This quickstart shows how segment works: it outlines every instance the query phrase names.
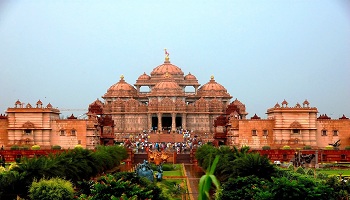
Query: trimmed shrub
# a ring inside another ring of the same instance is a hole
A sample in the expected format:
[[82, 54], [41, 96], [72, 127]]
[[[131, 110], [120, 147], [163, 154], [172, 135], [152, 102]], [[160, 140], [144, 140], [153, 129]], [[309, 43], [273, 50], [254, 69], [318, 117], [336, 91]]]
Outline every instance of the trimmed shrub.
[[307, 170], [306, 174], [310, 176], [314, 176], [315, 175], [314, 171], [315, 170], [311, 168]]
[[320, 172], [318, 173], [317, 174], [317, 178], [319, 179], [323, 179], [323, 180], [327, 179], [329, 175], [321, 172]]
[[308, 150], [312, 149], [310, 145], [307, 145], [303, 147], [304, 150]]
[[57, 145], [53, 145], [52, 148], [52, 150], [61, 150], [61, 146]]
[[329, 145], [328, 144], [325, 148], [325, 150], [333, 150], [335, 148], [333, 146]]
[[290, 150], [292, 148], [290, 146], [286, 145], [281, 148], [284, 150]]
[[33, 180], [32, 184], [29, 189], [29, 195], [30, 199], [35, 200], [39, 199], [42, 200], [72, 200], [74, 197], [74, 190], [71, 182], [58, 178], [51, 178], [53, 179], [45, 180], [47, 179], [42, 179], [38, 182]]
[[34, 145], [30, 148], [33, 150], [40, 150], [40, 146], [38, 145]]
[[76, 144], [74, 148], [83, 148], [82, 145], [78, 144], [77, 145]]
[[299, 167], [298, 167], [295, 172], [300, 174], [304, 174], [305, 176], [306, 173], [304, 169], [305, 168]]
[[12, 145], [10, 149], [13, 150], [19, 150], [19, 146], [17, 145], [13, 145], [13, 147]]
[[270, 150], [272, 148], [269, 146], [264, 146], [263, 145], [262, 150]]
[[31, 148], [28, 146], [22, 146], [22, 148], [21, 146], [22, 150], [29, 150]]
[[346, 150], [350, 150], [350, 146], [346, 146], [345, 149]]

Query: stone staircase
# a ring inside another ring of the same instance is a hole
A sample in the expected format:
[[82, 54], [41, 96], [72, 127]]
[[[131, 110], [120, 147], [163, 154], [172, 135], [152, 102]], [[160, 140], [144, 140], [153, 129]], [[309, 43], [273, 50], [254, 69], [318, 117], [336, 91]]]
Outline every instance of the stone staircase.
[[183, 142], [184, 140], [183, 136], [182, 134], [170, 133], [171, 134], [165, 133], [166, 134], [160, 133], [162, 134], [149, 134], [150, 138], [147, 140], [150, 142], [179, 142]]

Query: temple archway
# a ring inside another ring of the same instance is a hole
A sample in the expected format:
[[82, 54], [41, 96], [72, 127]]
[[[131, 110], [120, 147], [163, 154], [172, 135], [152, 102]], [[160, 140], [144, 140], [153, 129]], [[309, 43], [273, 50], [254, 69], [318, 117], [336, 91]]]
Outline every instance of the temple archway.
[[152, 115], [152, 130], [158, 130], [158, 126], [157, 128], [158, 124], [158, 118], [155, 114], [153, 117]]
[[176, 128], [182, 128], [182, 117], [180, 116], [176, 116], [175, 123], [176, 124]]
[[170, 113], [165, 113], [164, 115], [163, 113], [162, 120], [162, 130], [171, 130], [172, 126], [172, 118]]

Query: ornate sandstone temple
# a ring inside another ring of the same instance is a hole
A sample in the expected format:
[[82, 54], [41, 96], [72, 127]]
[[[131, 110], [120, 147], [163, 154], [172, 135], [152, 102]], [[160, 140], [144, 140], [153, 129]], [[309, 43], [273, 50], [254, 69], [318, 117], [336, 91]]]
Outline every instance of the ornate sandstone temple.
[[[145, 73], [140, 75], [133, 86], [125, 81], [122, 75], [119, 81], [110, 87], [102, 97], [104, 101], [97, 100], [89, 105], [89, 114], [90, 118], [98, 118], [100, 130], [104, 133], [138, 133], [142, 132], [169, 133], [174, 133], [180, 130], [187, 130], [196, 131], [196, 133], [214, 133], [214, 120], [219, 116], [225, 112], [226, 108], [230, 103], [231, 96], [224, 87], [215, 81], [214, 76], [210, 78], [209, 82], [201, 86], [196, 77], [189, 72], [186, 76], [180, 68], [169, 61], [169, 54], [166, 54], [164, 63], [154, 68], [149, 75]], [[232, 103], [242, 107], [238, 117], [242, 119], [246, 118], [245, 106], [237, 101]], [[112, 137], [106, 137], [106, 140]]]
[[223, 86], [215, 81], [213, 75], [207, 83], [200, 85], [194, 75], [190, 73], [185, 74], [180, 68], [170, 62], [169, 55], [166, 51], [164, 63], [156, 67], [148, 74], [144, 73], [139, 76], [134, 85], [127, 83], [122, 75], [119, 81], [111, 86], [103, 96], [103, 100], [97, 99], [88, 106], [87, 119], [79, 119], [73, 115], [65, 119], [60, 118], [60, 110], [49, 103], [45, 106], [40, 100], [33, 104], [16, 101], [14, 107], [8, 108], [5, 115], [0, 114], [0, 145], [5, 148], [9, 148], [14, 145], [23, 146], [39, 145], [43, 148], [50, 148], [55, 145], [59, 145], [65, 149], [80, 145], [87, 148], [94, 148], [101, 143], [107, 145], [128, 138], [135, 138], [141, 133], [152, 133], [151, 139], [159, 140], [160, 136], [168, 136], [169, 142], [183, 141], [182, 135], [177, 133], [188, 131], [200, 138], [204, 138], [203, 142], [213, 142], [217, 144], [233, 145], [237, 146], [248, 145], [255, 149], [261, 149], [264, 145], [273, 148], [280, 148], [287, 145], [293, 148], [301, 148], [306, 145], [316, 148], [323, 148], [340, 140], [341, 150], [350, 145], [350, 119], [344, 116], [338, 119], [332, 119], [325, 115], [318, 115], [317, 107], [311, 107], [306, 99], [300, 106], [299, 102], [292, 106], [285, 100], [266, 110], [267, 118], [263, 119], [256, 115], [248, 119], [245, 105], [236, 99], [231, 102], [231, 96]]

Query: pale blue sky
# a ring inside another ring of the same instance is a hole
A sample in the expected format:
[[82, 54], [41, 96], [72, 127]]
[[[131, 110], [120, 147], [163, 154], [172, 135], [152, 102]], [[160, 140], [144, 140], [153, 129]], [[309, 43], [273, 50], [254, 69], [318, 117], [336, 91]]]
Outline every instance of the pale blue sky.
[[[318, 108], [319, 112], [337, 118], [344, 114], [350, 117], [350, 5], [348, 0], [270, 1], [219, 1], [144, 1], [99, 1], [37, 0], [31, 1], [1, 0], [0, 5], [0, 113], [5, 113], [6, 107], [12, 107], [17, 99], [23, 102], [35, 104], [39, 98], [45, 105], [49, 103], [58, 108], [87, 108], [90, 103], [103, 95], [111, 85], [119, 81], [119, 77], [123, 73], [127, 82], [133, 85], [143, 72], [149, 73], [164, 61], [164, 48], [168, 48], [171, 62], [181, 68], [185, 74], [192, 72], [202, 85], [209, 81], [211, 75], [215, 75], [215, 80], [224, 86], [233, 97], [245, 104], [250, 117], [256, 113], [264, 119], [266, 110], [286, 99], [291, 107], [308, 99], [310, 105]], [[74, 112], [77, 116], [83, 112]]]

